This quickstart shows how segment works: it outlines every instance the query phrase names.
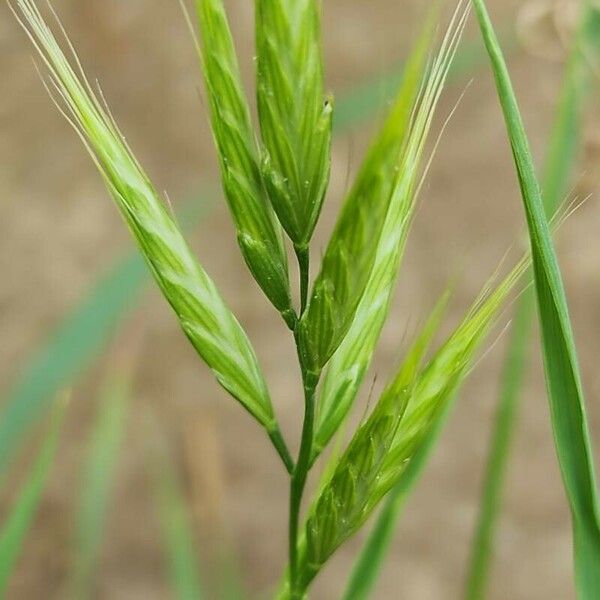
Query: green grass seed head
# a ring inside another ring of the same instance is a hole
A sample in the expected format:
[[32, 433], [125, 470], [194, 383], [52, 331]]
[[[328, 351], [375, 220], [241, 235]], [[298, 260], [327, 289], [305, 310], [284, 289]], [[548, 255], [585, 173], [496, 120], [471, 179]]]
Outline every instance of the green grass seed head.
[[107, 187], [133, 235], [158, 285], [175, 312], [182, 328], [192, 344], [215, 374], [219, 382], [254, 415], [257, 420], [267, 428], [272, 428], [274, 419], [269, 395], [254, 352], [246, 335], [233, 314], [226, 306], [213, 282], [195, 259], [182, 235], [112, 119], [96, 97], [82, 74], [77, 74], [65, 56], [34, 2], [30, 0], [15, 0], [14, 7], [18, 18], [36, 47], [50, 74], [50, 83], [68, 118], [85, 144], [105, 181]]
[[306, 548], [303, 557], [305, 575], [310, 579], [338, 547], [359, 529], [385, 495], [401, 478], [411, 459], [425, 441], [435, 422], [436, 416], [440, 414], [472, 367], [476, 352], [495, 320], [504, 301], [526, 270], [528, 262], [523, 260], [494, 291], [479, 298], [466, 318], [423, 369], [420, 364], [438, 327], [447, 298], [442, 299], [403, 363], [382, 394], [376, 407], [353, 437], [346, 451], [342, 456], [330, 480], [323, 487], [309, 514], [306, 526]]
[[202, 65], [208, 96], [212, 129], [218, 153], [224, 191], [237, 231], [238, 242], [245, 260], [252, 274], [269, 299], [291, 325], [294, 321], [289, 283], [287, 259], [280, 226], [276, 219], [265, 192], [258, 160], [258, 152], [246, 97], [243, 89], [235, 50], [222, 0], [197, 0], [196, 4], [201, 37], [200, 50]]
[[[315, 452], [325, 447], [348, 414], [370, 363], [387, 316], [416, 205], [422, 157], [434, 114], [465, 24], [467, 12], [457, 12], [428, 74], [412, 119], [407, 141], [402, 151], [397, 181], [383, 227], [371, 275], [349, 331], [328, 365], [325, 373], [318, 407]], [[379, 140], [389, 139], [385, 147], [396, 145], [397, 150], [403, 141], [401, 128], [396, 113], [400, 108], [403, 98], [399, 98], [397, 107], [384, 125]], [[431, 25], [427, 24], [421, 43], [429, 39]]]
[[389, 121], [370, 151], [344, 204], [323, 258], [320, 271], [314, 284], [309, 306], [300, 323], [300, 347], [304, 362], [317, 373], [325, 366], [346, 335], [354, 319], [358, 305], [367, 285], [373, 267], [379, 240], [394, 188], [397, 182], [402, 150], [406, 141], [413, 109], [425, 68], [427, 44], [420, 43], [414, 53], [397, 104]]
[[263, 146], [262, 171], [271, 202], [283, 226], [295, 245], [300, 248], [307, 247], [320, 214], [329, 179], [333, 105], [331, 99], [324, 96], [320, 20], [321, 6], [319, 0], [256, 0], [257, 94], [259, 116]]

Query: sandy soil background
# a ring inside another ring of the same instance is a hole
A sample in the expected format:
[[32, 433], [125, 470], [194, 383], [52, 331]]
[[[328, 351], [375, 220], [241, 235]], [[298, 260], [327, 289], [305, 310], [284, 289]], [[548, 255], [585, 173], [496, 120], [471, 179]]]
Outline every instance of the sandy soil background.
[[[104, 358], [76, 387], [57, 466], [9, 593], [15, 599], [62, 598], [72, 551], [72, 514], [80, 479], [80, 467], [96, 406], [96, 389], [131, 338], [143, 339], [136, 354], [135, 399], [131, 408], [97, 583], [97, 598], [133, 600], [169, 598], [161, 541], [146, 475], [148, 431], [143, 422], [150, 406], [158, 413], [186, 480], [205, 566], [215, 559], [215, 547], [225, 539], [233, 546], [248, 589], [259, 592], [275, 582], [285, 562], [287, 495], [285, 475], [259, 430], [214, 382], [186, 342], [158, 293], [149, 289], [139, 313]], [[131, 243], [87, 155], [47, 99], [31, 63], [31, 49], [3, 3], [0, 7], [0, 328], [0, 393], [8, 390], [28, 356]], [[384, 377], [400, 354], [403, 341], [425, 315], [452, 276], [461, 275], [445, 330], [455, 323], [523, 228], [521, 208], [503, 125], [489, 74], [480, 68], [446, 131], [422, 197], [390, 322], [383, 336], [374, 372]], [[174, 204], [198, 194], [202, 184], [216, 179], [216, 161], [200, 93], [200, 80], [193, 49], [176, 1], [54, 0], [91, 76], [99, 78], [116, 118], [159, 189], [167, 189]], [[408, 503], [375, 597], [381, 599], [435, 600], [460, 597], [497, 391], [504, 337], [469, 379], [426, 474]], [[510, 469], [490, 595], [492, 599], [528, 600], [573, 598], [569, 520], [553, 449], [537, 346], [532, 344], [532, 368], [526, 386]], [[246, 327], [262, 361], [284, 429], [296, 446], [302, 409], [292, 344], [243, 267], [220, 195], [193, 235], [194, 247]], [[326, 0], [324, 26], [328, 85], [337, 95], [367, 77], [392, 67], [403, 57], [417, 28], [424, 3], [387, 0]], [[600, 207], [595, 195], [563, 226], [560, 247], [595, 437], [600, 440], [600, 373], [600, 296], [599, 241]], [[541, 163], [562, 64], [518, 50], [510, 61], [536, 157]], [[366, 126], [335, 140], [331, 191], [314, 248], [323, 247], [351, 173], [355, 170], [373, 126]], [[314, 600], [336, 599], [359, 546], [359, 539], [342, 548], [315, 586]], [[228, 1], [248, 84], [252, 78], [252, 2]], [[590, 114], [584, 162], [579, 171], [579, 193], [598, 193], [598, 117]], [[511, 24], [524, 3], [517, 0], [489, 0], [497, 23]], [[447, 115], [469, 80], [463, 78], [448, 87], [439, 115]], [[0, 511], [7, 511], [12, 494], [4, 492]], [[477, 35], [472, 25], [466, 37]]]

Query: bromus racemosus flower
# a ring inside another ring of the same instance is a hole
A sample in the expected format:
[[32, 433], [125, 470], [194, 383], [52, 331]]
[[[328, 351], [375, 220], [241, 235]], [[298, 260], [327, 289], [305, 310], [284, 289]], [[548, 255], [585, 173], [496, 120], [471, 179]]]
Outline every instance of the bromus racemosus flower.
[[[382, 183], [397, 176], [396, 185], [390, 193], [390, 204], [386, 215], [371, 274], [355, 313], [351, 327], [327, 366], [318, 405], [314, 452], [315, 459], [340, 426], [351, 407], [371, 360], [388, 313], [416, 204], [421, 160], [434, 114], [463, 28], [466, 14], [456, 13], [454, 27], [450, 27], [419, 96], [406, 141], [404, 134], [405, 123], [397, 116], [402, 110], [402, 95], [396, 107], [383, 127], [372, 153], [380, 152], [383, 158], [395, 152], [401, 155], [396, 165], [392, 160], [380, 175]], [[423, 42], [429, 43], [429, 31], [425, 32]]]
[[308, 515], [299, 569], [302, 585], [307, 586], [336, 549], [362, 526], [382, 499], [399, 481], [449, 403], [474, 363], [476, 353], [496, 319], [501, 306], [527, 269], [528, 261], [523, 259], [496, 289], [490, 292], [487, 286], [466, 317], [423, 368], [422, 364], [427, 350], [440, 322], [447, 300], [447, 295], [442, 298], [400, 367], [383, 392], [375, 408], [355, 434], [328, 481], [324, 484]]
[[[525, 273], [529, 261], [523, 259], [497, 287], [490, 283], [456, 329], [428, 360], [428, 352], [442, 320], [448, 294], [440, 301], [376, 403], [341, 454], [335, 455], [304, 519], [301, 509], [309, 472], [333, 437], [339, 432], [360, 391], [390, 309], [394, 289], [414, 215], [421, 183], [430, 165], [422, 163], [435, 113], [468, 17], [466, 0], [458, 4], [445, 33], [437, 38], [433, 11], [412, 51], [397, 98], [371, 146], [344, 202], [312, 286], [309, 277], [310, 246], [329, 184], [333, 102], [326, 94], [321, 37], [321, 3], [317, 0], [255, 0], [257, 125], [243, 87], [223, 0], [194, 0], [200, 37], [198, 47], [224, 192], [243, 256], [255, 280], [292, 330], [301, 372], [305, 411], [297, 460], [291, 458], [279, 429], [265, 380], [250, 341], [211, 280], [191, 252], [181, 232], [123, 138], [103, 101], [88, 83], [74, 52], [65, 56], [33, 0], [12, 0], [12, 8], [36, 47], [50, 74], [47, 88], [88, 149], [166, 300], [170, 303], [186, 335], [225, 389], [265, 428], [289, 472], [289, 565], [278, 598], [301, 600], [332, 554], [360, 529], [390, 491], [406, 481], [470, 370], [504, 303]], [[299, 265], [300, 297], [293, 298], [288, 270], [288, 247], [294, 250]]]

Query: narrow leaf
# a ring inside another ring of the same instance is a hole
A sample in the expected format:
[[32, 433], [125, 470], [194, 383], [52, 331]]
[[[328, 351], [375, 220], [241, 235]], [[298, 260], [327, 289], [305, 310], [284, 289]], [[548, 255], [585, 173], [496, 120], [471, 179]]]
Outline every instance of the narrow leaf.
[[564, 288], [535, 172], [527, 138], [508, 71], [485, 4], [482, 0], [473, 0], [480, 27], [492, 65], [518, 175], [531, 242], [539, 317], [542, 333], [542, 347], [556, 448], [573, 522], [576, 586], [580, 598], [595, 599], [600, 591], [600, 529], [596, 481], [583, 393], [573, 335]]
[[172, 307], [185, 333], [194, 347], [215, 374], [219, 382], [270, 432], [277, 429], [268, 392], [254, 352], [246, 335], [235, 317], [226, 306], [213, 282], [195, 259], [176, 224], [167, 211], [149, 180], [127, 145], [113, 120], [95, 96], [82, 73], [78, 76], [67, 60], [36, 6], [32, 0], [16, 0], [18, 17], [51, 75], [50, 83], [64, 104], [65, 114], [84, 142], [103, 177], [108, 189], [137, 243], [161, 291]]
[[272, 204], [289, 236], [298, 248], [306, 248], [317, 223], [329, 179], [332, 118], [332, 101], [324, 99], [320, 20], [321, 0], [256, 0], [257, 94], [262, 138], [265, 149], [263, 164], [264, 178]]
[[247, 102], [242, 86], [236, 55], [222, 0], [197, 0], [196, 4], [202, 41], [200, 51], [204, 76], [208, 94], [212, 127], [219, 157], [223, 185], [228, 204], [237, 229], [238, 241], [247, 264], [254, 277], [269, 299], [292, 326], [294, 321], [289, 284], [286, 253], [280, 229], [264, 191], [259, 165], [257, 161], [257, 150]]
[[98, 413], [91, 435], [87, 459], [84, 464], [84, 470], [77, 516], [75, 521], [76, 533], [74, 561], [70, 574], [70, 597], [80, 600], [93, 597], [93, 576], [98, 560], [104, 536], [107, 511], [114, 482], [115, 471], [123, 437], [130, 395], [131, 383], [128, 377], [120, 373], [112, 376], [105, 386], [101, 395]]
[[[472, 546], [465, 595], [469, 600], [484, 599], [492, 555], [498, 516], [500, 511], [505, 474], [513, 435], [518, 415], [518, 409], [526, 367], [527, 349], [531, 331], [535, 305], [534, 290], [527, 290], [519, 301], [512, 326], [501, 379], [499, 401], [485, 474], [479, 516]], [[587, 44], [594, 12], [585, 1], [580, 23], [567, 61], [559, 103], [551, 137], [544, 171], [543, 198], [547, 218], [551, 218], [559, 207], [561, 200], [566, 196], [581, 145], [581, 110], [589, 77], [582, 50]]]
[[0, 597], [4, 598], [9, 578], [13, 572], [27, 534], [37, 512], [48, 476], [56, 454], [61, 426], [63, 421], [66, 403], [65, 399], [58, 399], [58, 405], [53, 413], [49, 431], [26, 482], [17, 499], [14, 507], [2, 525], [0, 532]]
[[170, 584], [176, 600], [200, 600], [205, 597], [198, 567], [198, 555], [191, 526], [191, 521], [185, 495], [170, 452], [162, 435], [152, 435], [155, 442], [158, 438], [158, 446], [152, 454], [150, 468], [154, 496], [160, 525], [163, 532]]

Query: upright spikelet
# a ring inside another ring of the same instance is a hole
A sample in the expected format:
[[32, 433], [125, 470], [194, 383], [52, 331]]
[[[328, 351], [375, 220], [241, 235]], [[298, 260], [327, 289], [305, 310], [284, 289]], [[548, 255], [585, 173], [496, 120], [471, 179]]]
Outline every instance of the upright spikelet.
[[402, 185], [399, 175], [403, 149], [406, 143], [412, 114], [420, 85], [424, 75], [430, 35], [429, 27], [415, 48], [406, 70], [404, 81], [398, 100], [386, 125], [373, 145], [345, 202], [322, 260], [321, 269], [314, 284], [309, 305], [300, 322], [299, 339], [301, 356], [308, 369], [315, 373], [319, 373], [339, 346], [349, 329], [355, 316], [357, 308], [371, 274], [383, 225], [395, 190]]
[[[392, 196], [379, 242], [372, 272], [350, 328], [342, 343], [327, 366], [318, 405], [316, 436], [313, 459], [325, 447], [348, 413], [359, 389], [372, 358], [380, 334], [388, 313], [416, 204], [421, 160], [435, 111], [466, 20], [467, 12], [457, 10], [436, 58], [432, 65], [420, 97], [403, 152], [398, 174], [398, 182]], [[402, 142], [401, 130], [394, 130], [396, 122], [393, 115], [384, 125], [379, 139], [395, 134], [398, 147]]]
[[426, 367], [421, 369], [420, 364], [439, 322], [444, 301], [440, 304], [396, 375], [383, 393], [375, 409], [356, 433], [338, 464], [330, 480], [323, 487], [309, 514], [306, 527], [306, 542], [303, 549], [302, 570], [305, 581], [310, 581], [333, 552], [363, 524], [386, 493], [399, 481], [410, 462], [472, 366], [477, 351], [494, 321], [503, 302], [527, 268], [528, 261], [523, 260], [492, 293], [482, 295], [462, 323], [436, 353]]
[[265, 151], [262, 163], [264, 178], [272, 204], [282, 224], [299, 252], [306, 249], [318, 219], [329, 180], [332, 115], [332, 101], [323, 97], [323, 69], [320, 36], [320, 0], [256, 0], [257, 91], [261, 133]]
[[224, 189], [231, 213], [237, 229], [238, 241], [246, 262], [257, 282], [291, 327], [296, 323], [290, 295], [287, 259], [280, 226], [276, 219], [265, 192], [257, 158], [257, 149], [247, 101], [242, 87], [237, 59], [222, 0], [196, 0], [201, 37], [201, 52], [202, 64], [209, 102], [212, 128], [218, 152]]
[[93, 93], [82, 72], [77, 74], [63, 53], [35, 4], [32, 0], [15, 0], [15, 13], [39, 52], [50, 73], [52, 90], [59, 95], [66, 110], [65, 114], [84, 142], [104, 179], [108, 189], [136, 240], [162, 292], [172, 307], [185, 333], [194, 347], [214, 372], [219, 382], [270, 432], [276, 428], [270, 398], [254, 352], [246, 335], [234, 316], [226, 306], [212, 281], [196, 261], [177, 226], [169, 215], [148, 178], [131, 152], [116, 125]]

